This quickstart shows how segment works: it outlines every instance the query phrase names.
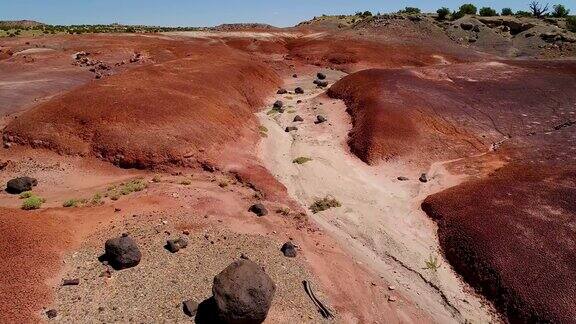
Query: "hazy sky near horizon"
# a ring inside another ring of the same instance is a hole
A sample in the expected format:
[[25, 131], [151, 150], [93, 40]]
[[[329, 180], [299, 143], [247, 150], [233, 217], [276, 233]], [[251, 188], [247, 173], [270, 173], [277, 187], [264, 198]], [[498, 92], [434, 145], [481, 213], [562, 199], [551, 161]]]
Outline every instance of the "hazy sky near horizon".
[[[413, 1], [339, 0], [225, 0], [197, 1], [191, 0], [33, 0], [0, 0], [0, 20], [12, 20], [29, 19], [51, 24], [105, 24], [112, 23], [172, 26], [214, 26], [222, 23], [253, 22], [266, 23], [281, 27], [292, 26], [301, 21], [325, 14], [346, 14], [368, 10], [375, 12], [394, 12], [407, 6], [418, 7], [427, 12], [432, 12], [443, 6], [455, 9], [465, 2], [473, 2], [477, 7], [488, 6], [495, 8], [499, 12], [502, 7], [509, 7], [515, 10], [526, 10], [530, 0], [504, 0], [458, 1], [454, 0], [436, 1], [411, 0]], [[576, 0], [552, 1], [550, 7], [557, 2], [563, 4], [573, 11], [576, 11]], [[546, 0], [540, 1], [546, 4]]]

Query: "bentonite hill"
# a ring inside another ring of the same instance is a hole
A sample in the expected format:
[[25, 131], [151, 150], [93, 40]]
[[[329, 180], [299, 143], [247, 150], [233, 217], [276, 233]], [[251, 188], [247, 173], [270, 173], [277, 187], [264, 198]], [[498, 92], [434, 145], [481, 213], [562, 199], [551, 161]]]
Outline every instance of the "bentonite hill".
[[409, 7], [396, 13], [359, 12], [353, 15], [321, 16], [285, 29], [262, 23], [225, 24], [210, 28], [127, 26], [121, 24], [60, 26], [28, 20], [0, 21], [0, 179], [5, 186], [0, 196], [0, 323], [130, 323], [576, 323], [576, 19], [565, 6], [533, 3], [517, 13], [465, 5], [431, 14]]

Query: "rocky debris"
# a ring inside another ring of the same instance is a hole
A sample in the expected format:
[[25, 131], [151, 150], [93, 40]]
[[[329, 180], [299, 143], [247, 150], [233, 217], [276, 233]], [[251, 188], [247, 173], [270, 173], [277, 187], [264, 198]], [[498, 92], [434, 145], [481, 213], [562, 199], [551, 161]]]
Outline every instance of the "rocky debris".
[[255, 214], [260, 217], [268, 214], [268, 212], [264, 205], [260, 203], [256, 203], [258, 204], [253, 204], [249, 209], [249, 211]]
[[191, 317], [193, 317], [196, 315], [199, 305], [197, 302], [191, 299], [190, 299], [183, 302], [183, 309], [185, 314]]
[[47, 311], [46, 310], [46, 315], [49, 319], [53, 319], [53, 318], [57, 317], [57, 311], [55, 309], [51, 309]]
[[299, 129], [295, 126], [289, 126], [285, 128], [285, 132], [289, 132], [298, 130]]
[[139, 264], [142, 255], [135, 241], [130, 237], [124, 234], [120, 237], [110, 239], [105, 242], [105, 257], [108, 262], [114, 269], [119, 270], [133, 267]]
[[168, 240], [166, 246], [166, 247], [171, 253], [175, 253], [179, 251], [179, 250], [187, 247], [188, 243], [188, 241], [184, 238], [178, 238], [176, 239]]
[[281, 252], [287, 257], [296, 257], [297, 253], [296, 249], [292, 242], [289, 241], [289, 242], [284, 243], [282, 247], [281, 248]]
[[72, 59], [75, 60], [79, 60], [83, 58], [84, 57], [86, 57], [90, 54], [84, 51], [79, 51], [81, 52], [77, 52], [72, 55]]
[[130, 58], [129, 62], [132, 63], [136, 63], [142, 60], [143, 59], [143, 55], [141, 53], [135, 52], [137, 53], [134, 53], [132, 58]]
[[298, 94], [304, 94], [304, 90], [300, 87], [296, 87], [298, 88], [295, 88], [295, 93]]
[[326, 75], [323, 73], [319, 73], [321, 72], [317, 73], [317, 79], [321, 80], [325, 80], [326, 79]]
[[327, 118], [321, 115], [319, 115], [316, 117], [316, 121], [313, 123], [318, 124], [323, 123], [327, 121]]
[[393, 302], [397, 301], [397, 298], [394, 296], [391, 295], [388, 297], [388, 301]]
[[426, 173], [422, 173], [420, 177], [419, 176], [419, 181], [423, 183], [424, 183], [428, 182], [428, 178]]
[[285, 89], [283, 88], [282, 88], [278, 90], [277, 93], [278, 94], [285, 94], [289, 92]]
[[273, 107], [274, 108], [278, 109], [283, 107], [283, 105], [284, 105], [282, 101], [278, 100], [274, 102]]
[[20, 194], [20, 193], [32, 190], [32, 186], [33, 187], [37, 185], [37, 179], [25, 176], [24, 177], [20, 177], [9, 180], [7, 183], [6, 191], [11, 194]]
[[248, 260], [239, 260], [232, 263], [215, 277], [212, 290], [216, 308], [217, 318], [225, 323], [262, 323], [266, 318], [272, 302], [276, 288], [272, 280], [261, 267], [252, 261]]
[[64, 279], [62, 283], [62, 286], [74, 286], [79, 285], [80, 280], [77, 278], [73, 279]]
[[300, 115], [296, 115], [293, 120], [293, 122], [303, 122], [304, 120]]
[[110, 75], [104, 73], [112, 68], [109, 65], [98, 60], [94, 60], [89, 57], [89, 53], [83, 52], [78, 52], [72, 56], [74, 60], [73, 65], [84, 67], [88, 67], [90, 72], [94, 73], [96, 79], [98, 79], [105, 75]]
[[324, 80], [318, 80], [318, 79], [312, 82], [317, 85], [319, 87], [324, 88], [328, 86], [328, 81]]
[[410, 179], [404, 176], [400, 176], [396, 178], [398, 179], [396, 180], [403, 181], [407, 181]]

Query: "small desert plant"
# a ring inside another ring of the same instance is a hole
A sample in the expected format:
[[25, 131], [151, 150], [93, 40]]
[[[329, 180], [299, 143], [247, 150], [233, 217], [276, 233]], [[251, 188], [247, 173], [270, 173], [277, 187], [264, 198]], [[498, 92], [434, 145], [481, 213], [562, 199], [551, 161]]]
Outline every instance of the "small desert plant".
[[24, 191], [26, 192], [22, 192], [19, 196], [20, 199], [24, 199], [29, 198], [34, 195], [33, 194], [31, 191]]
[[425, 269], [436, 271], [440, 268], [440, 263], [438, 257], [439, 256], [430, 255], [428, 259], [425, 262]]
[[219, 187], [224, 188], [228, 186], [229, 185], [228, 181], [224, 180], [219, 180], [218, 183]]
[[103, 203], [102, 199], [102, 195], [100, 193], [95, 193], [91, 199], [90, 204], [95, 205], [101, 205]]
[[558, 18], [564, 18], [568, 16], [570, 11], [570, 10], [565, 8], [565, 6], [561, 4], [558, 4], [553, 6], [552, 16]]
[[45, 201], [45, 199], [37, 196], [33, 195], [25, 199], [21, 207], [24, 210], [30, 210], [39, 209], [41, 206]]
[[312, 161], [312, 159], [308, 157], [299, 157], [295, 159], [292, 162], [296, 164], [300, 164], [300, 165], [310, 161]]
[[450, 12], [449, 8], [443, 7], [436, 11], [438, 15], [438, 20], [445, 20], [450, 13]]
[[191, 181], [186, 179], [187, 180], [183, 180], [179, 182], [181, 183], [179, 184], [187, 186], [191, 185]]
[[513, 12], [511, 8], [503, 8], [501, 11], [501, 15], [504, 16], [512, 16], [513, 14]]
[[161, 177], [159, 175], [155, 175], [152, 179], [152, 182], [157, 183], [161, 182]]
[[284, 216], [288, 216], [289, 215], [291, 210], [289, 209], [291, 208], [285, 207], [281, 207], [283, 208], [278, 208], [276, 211], [276, 213], [280, 214]]
[[482, 7], [479, 11], [480, 16], [495, 16], [497, 15], [496, 10], [489, 7]]
[[340, 207], [341, 203], [334, 198], [332, 197], [326, 197], [321, 199], [317, 199], [309, 208], [313, 213], [317, 213], [323, 211], [333, 208]]
[[66, 200], [63, 204], [63, 207], [69, 208], [70, 207], [77, 207], [79, 203], [79, 200], [77, 199], [68, 199], [70, 200]]
[[262, 132], [268, 132], [268, 129], [264, 126], [259, 126], [259, 131]]

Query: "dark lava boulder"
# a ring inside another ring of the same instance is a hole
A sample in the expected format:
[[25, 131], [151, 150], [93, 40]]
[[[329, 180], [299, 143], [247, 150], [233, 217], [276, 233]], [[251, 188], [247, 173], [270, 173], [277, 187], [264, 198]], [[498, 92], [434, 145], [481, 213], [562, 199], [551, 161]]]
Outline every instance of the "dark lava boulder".
[[278, 94], [286, 94], [288, 91], [286, 89], [282, 88], [278, 90], [277, 93]]
[[259, 203], [252, 205], [249, 209], [249, 211], [255, 214], [260, 217], [260, 216], [264, 216], [267, 215], [268, 212], [264, 205], [260, 203]]
[[142, 255], [135, 241], [130, 237], [123, 235], [123, 236], [107, 240], [105, 244], [105, 257], [109, 264], [117, 270], [119, 270], [133, 267], [139, 264]]
[[324, 88], [328, 86], [328, 81], [322, 80], [315, 80], [314, 83], [319, 87]]
[[282, 108], [283, 106], [283, 102], [279, 100], [277, 100], [273, 105], [274, 108]]
[[297, 94], [304, 94], [304, 90], [300, 87], [296, 87], [298, 88], [295, 88], [294, 92]]
[[327, 121], [326, 117], [322, 116], [323, 115], [318, 115], [315, 122], [317, 124], [323, 123]]
[[37, 180], [34, 178], [29, 177], [25, 176], [26, 177], [20, 177], [9, 180], [7, 183], [6, 191], [9, 193], [14, 194], [19, 194], [23, 192], [32, 190], [32, 187], [37, 185]]
[[241, 259], [232, 263], [214, 278], [212, 291], [216, 306], [216, 315], [218, 319], [225, 323], [236, 324], [245, 324], [262, 323], [266, 318], [271, 305], [275, 290], [275, 284], [259, 265], [250, 260]]
[[302, 117], [298, 115], [296, 115], [293, 120], [295, 122], [300, 122], [304, 121]]
[[287, 257], [296, 257], [297, 252], [295, 247], [291, 241], [284, 243], [282, 247], [281, 248], [281, 252]]
[[298, 130], [299, 129], [295, 126], [289, 126], [285, 128], [285, 132], [289, 132]]
[[427, 173], [422, 173], [419, 179], [420, 182], [424, 183], [428, 182], [428, 178], [426, 174]]
[[318, 72], [320, 73], [317, 73], [317, 79], [322, 80], [326, 79], [326, 75], [322, 73]]

